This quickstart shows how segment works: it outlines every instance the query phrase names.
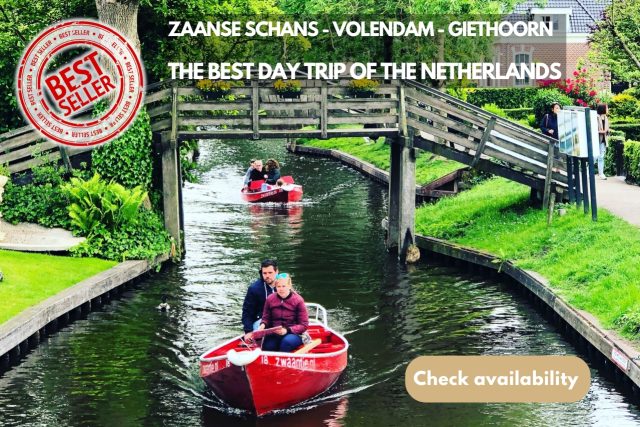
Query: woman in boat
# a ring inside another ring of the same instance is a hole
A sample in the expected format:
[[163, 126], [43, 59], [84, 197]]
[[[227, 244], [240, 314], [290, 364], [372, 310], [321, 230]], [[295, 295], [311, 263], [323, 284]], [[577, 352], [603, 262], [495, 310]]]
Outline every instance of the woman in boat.
[[304, 343], [301, 336], [308, 328], [308, 313], [303, 299], [299, 294], [292, 290], [292, 285], [290, 276], [286, 273], [281, 273], [277, 275], [276, 286], [276, 292], [268, 296], [263, 311], [261, 324], [258, 330], [280, 326], [280, 329], [274, 334], [265, 336], [262, 347], [263, 351], [270, 351], [291, 352]]
[[280, 166], [277, 160], [273, 159], [268, 159], [265, 166], [266, 178], [266, 183], [272, 185], [276, 184], [280, 177], [281, 176], [280, 171]]

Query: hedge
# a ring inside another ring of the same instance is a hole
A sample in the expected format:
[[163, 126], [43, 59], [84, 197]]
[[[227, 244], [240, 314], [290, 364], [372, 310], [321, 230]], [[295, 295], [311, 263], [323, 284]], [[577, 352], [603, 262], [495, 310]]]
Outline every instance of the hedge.
[[533, 106], [533, 99], [538, 90], [538, 87], [525, 87], [521, 88], [466, 88], [461, 90], [466, 93], [467, 102], [477, 106], [481, 106], [487, 104], [495, 104], [501, 108], [506, 109], [516, 109]]
[[624, 132], [625, 135], [628, 140], [640, 141], [640, 124], [637, 120], [627, 121], [618, 121], [612, 120], [609, 127], [613, 130], [620, 131]]
[[608, 144], [605, 156], [605, 174], [611, 176], [616, 176], [623, 175], [624, 161], [623, 150], [624, 152], [624, 136], [611, 135], [608, 139]]
[[514, 108], [512, 109], [503, 109], [507, 116], [508, 117], [514, 120], [516, 120], [527, 119], [528, 115], [533, 114], [533, 109], [531, 108]]
[[640, 183], [640, 142], [636, 141], [627, 140], [624, 145], [624, 167], [627, 173], [627, 181], [633, 183]]

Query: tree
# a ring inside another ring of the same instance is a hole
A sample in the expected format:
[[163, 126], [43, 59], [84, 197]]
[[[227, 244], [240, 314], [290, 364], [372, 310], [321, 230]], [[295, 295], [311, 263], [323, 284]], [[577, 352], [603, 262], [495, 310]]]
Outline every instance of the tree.
[[95, 0], [99, 20], [104, 23], [116, 29], [131, 42], [132, 42], [136, 51], [140, 52], [140, 43], [138, 35], [138, 27], [137, 23], [140, 4], [139, 0]]
[[612, 4], [606, 9], [602, 20], [598, 22], [590, 38], [591, 49], [590, 56], [591, 61], [607, 66], [617, 78], [626, 81], [640, 80], [640, 0], [613, 0]]

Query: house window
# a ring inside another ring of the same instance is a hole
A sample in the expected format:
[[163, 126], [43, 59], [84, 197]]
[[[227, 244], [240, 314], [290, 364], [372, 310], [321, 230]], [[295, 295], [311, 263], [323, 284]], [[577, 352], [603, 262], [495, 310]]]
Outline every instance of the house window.
[[[515, 62], [518, 66], [519, 69], [523, 69], [522, 68], [521, 64], [530, 64], [530, 54], [526, 53], [515, 54]], [[530, 83], [530, 79], [527, 74], [523, 79], [515, 79], [515, 86], [528, 86]]]
[[542, 22], [547, 25], [548, 28], [552, 28], [554, 32], [559, 30], [559, 16], [557, 15], [545, 15], [547, 16], [542, 16]]

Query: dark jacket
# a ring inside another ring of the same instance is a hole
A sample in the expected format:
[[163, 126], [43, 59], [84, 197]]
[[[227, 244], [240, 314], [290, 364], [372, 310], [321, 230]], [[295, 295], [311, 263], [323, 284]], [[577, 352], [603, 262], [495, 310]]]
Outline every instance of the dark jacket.
[[266, 284], [262, 279], [258, 279], [249, 286], [243, 303], [242, 314], [242, 318], [243, 328], [245, 333], [253, 331], [253, 323], [261, 317], [267, 296], [275, 292], [275, 289]]
[[[542, 119], [540, 126], [542, 133], [553, 138], [557, 140], [558, 138], [558, 126], [557, 115], [553, 113], [547, 113]], [[553, 134], [549, 134], [549, 130], [553, 130]]]
[[252, 181], [264, 180], [264, 176], [266, 173], [263, 167], [263, 171], [257, 171], [254, 167], [250, 167], [245, 174], [244, 183], [245, 187], [247, 185]]
[[280, 173], [280, 169], [272, 169], [267, 172], [268, 179], [267, 177], [266, 182], [266, 183], [271, 185], [276, 184], [277, 180], [280, 179], [281, 175]]
[[289, 295], [283, 299], [276, 293], [271, 294], [267, 299], [263, 310], [261, 323], [265, 324], [266, 328], [270, 328], [280, 326], [286, 327], [289, 333], [297, 334], [301, 334], [307, 330], [308, 326], [308, 313], [303, 298], [292, 290]]

